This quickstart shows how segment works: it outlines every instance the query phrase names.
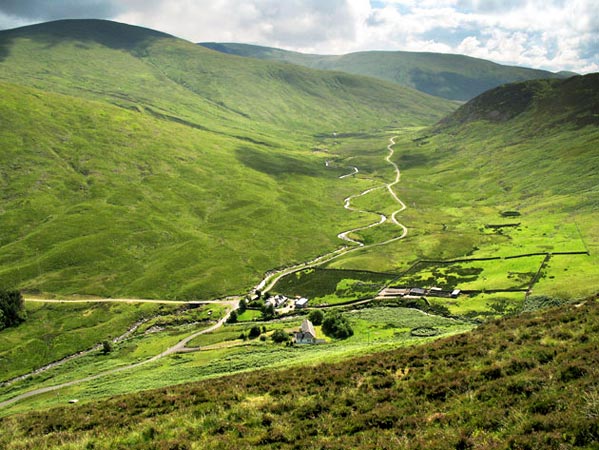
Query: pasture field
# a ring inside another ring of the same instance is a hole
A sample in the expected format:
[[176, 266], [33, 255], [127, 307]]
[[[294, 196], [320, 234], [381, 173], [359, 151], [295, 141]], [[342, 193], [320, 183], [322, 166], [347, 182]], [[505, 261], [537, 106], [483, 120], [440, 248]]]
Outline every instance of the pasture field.
[[[45, 408], [62, 403], [71, 398], [76, 398], [83, 402], [121, 393], [138, 391], [262, 368], [278, 369], [298, 365], [302, 366], [342, 360], [351, 357], [406, 345], [415, 345], [432, 339], [411, 336], [409, 332], [413, 328], [425, 326], [438, 328], [440, 337], [471, 330], [473, 325], [468, 322], [431, 316], [416, 310], [403, 308], [374, 308], [344, 311], [354, 329], [354, 335], [346, 340], [331, 340], [322, 334], [320, 327], [316, 327], [319, 337], [327, 339], [327, 344], [308, 346], [288, 346], [273, 343], [269, 337], [276, 328], [291, 331], [299, 329], [302, 318], [289, 318], [281, 321], [226, 325], [212, 333], [199, 336], [189, 343], [188, 347], [207, 346], [206, 350], [190, 353], [175, 354], [135, 369], [130, 370], [27, 399], [9, 406], [2, 411], [2, 415], [33, 409]], [[55, 384], [97, 373], [146, 358], [158, 353], [196, 329], [174, 327], [149, 335], [142, 335], [115, 346], [113, 353], [101, 356], [95, 355], [76, 360], [46, 376], [45, 380], [29, 380], [0, 390], [0, 401], [32, 388]], [[266, 328], [266, 340], [256, 339], [241, 340], [240, 333], [247, 335], [250, 328], [255, 325]]]
[[386, 284], [393, 279], [394, 275], [361, 271], [329, 270], [315, 268], [317, 269], [307, 269], [296, 272], [284, 277], [273, 287], [273, 291], [290, 296], [304, 296], [310, 298], [310, 306], [337, 304], [363, 298], [372, 298]]
[[[593, 294], [599, 284], [599, 246], [596, 183], [591, 167], [599, 168], [599, 164], [590, 152], [599, 135], [594, 127], [578, 129], [561, 124], [549, 133], [537, 134], [530, 117], [524, 115], [518, 120], [518, 127], [499, 124], [471, 123], [451, 133], [439, 133], [432, 129], [407, 129], [397, 133], [394, 160], [401, 169], [401, 182], [393, 188], [408, 207], [397, 218], [409, 229], [406, 238], [380, 247], [366, 247], [335, 259], [321, 266], [328, 269], [362, 270], [398, 274], [399, 284], [413, 282], [428, 286], [439, 285], [474, 290], [526, 288], [539, 269], [544, 256], [510, 257], [552, 253], [551, 259], [541, 273], [535, 292], [577, 298]], [[380, 189], [352, 200], [352, 205], [360, 209], [390, 213], [392, 203], [384, 204], [388, 193]], [[391, 225], [385, 224], [349, 236], [369, 244], [392, 236]], [[498, 257], [502, 259], [434, 266], [414, 274], [414, 265], [428, 260], [440, 261]], [[462, 279], [448, 270], [469, 271], [469, 278]], [[345, 143], [346, 157], [358, 146]], [[585, 255], [559, 254], [565, 252], [589, 252]], [[531, 172], [530, 167], [537, 167], [543, 173]], [[573, 172], [581, 175], [570, 181]], [[554, 159], [546, 159], [548, 154], [554, 155]]]

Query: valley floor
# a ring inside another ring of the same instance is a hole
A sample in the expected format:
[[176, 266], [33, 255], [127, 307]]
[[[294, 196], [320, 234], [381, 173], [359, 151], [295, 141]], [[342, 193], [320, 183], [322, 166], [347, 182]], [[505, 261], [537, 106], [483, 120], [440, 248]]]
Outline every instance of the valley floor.
[[[414, 337], [410, 331], [422, 327], [435, 329], [436, 338], [470, 330], [482, 320], [521, 310], [551, 304], [551, 299], [536, 294], [546, 292], [545, 286], [564, 285], [564, 269], [577, 260], [580, 273], [593, 273], [592, 256], [584, 243], [579, 228], [562, 221], [554, 229], [546, 216], [542, 225], [534, 215], [518, 217], [518, 226], [511, 226], [512, 219], [493, 219], [498, 210], [479, 209], [482, 217], [464, 219], [464, 211], [452, 211], [456, 218], [419, 214], [414, 204], [400, 198], [410, 198], [417, 177], [407, 163], [408, 183], [399, 184], [402, 174], [395, 160], [402, 161], [413, 143], [409, 129], [392, 139], [384, 156], [377, 150], [355, 162], [357, 151], [365, 142], [352, 140], [332, 145], [327, 158], [334, 156], [337, 165], [352, 161], [355, 171], [339, 178], [339, 182], [352, 182], [367, 187], [343, 200], [344, 208], [367, 223], [338, 234], [346, 245], [309, 261], [269, 272], [254, 289], [289, 295], [309, 296], [311, 307], [337, 307], [349, 318], [356, 332], [352, 338], [312, 347], [290, 348], [272, 343], [269, 336], [280, 328], [290, 333], [299, 327], [302, 315], [276, 321], [260, 322], [260, 315], [250, 309], [241, 315], [239, 324], [224, 325], [228, 312], [240, 299], [204, 301], [194, 314], [201, 320], [176, 318], [171, 311], [186, 302], [153, 300], [81, 298], [66, 302], [54, 299], [30, 298], [31, 320], [42, 314], [63, 314], [71, 308], [81, 317], [92, 317], [99, 308], [124, 308], [132, 313], [142, 307], [167, 309], [150, 316], [148, 324], [119, 344], [108, 354], [88, 353], [31, 377], [0, 387], [1, 415], [56, 406], [72, 398], [85, 404], [103, 397], [264, 368], [280, 368], [342, 359], [428, 341], [433, 338]], [[371, 300], [389, 286], [401, 288], [438, 286], [449, 290], [459, 288], [462, 292], [459, 298], [386, 298]], [[113, 334], [108, 327], [92, 341], [88, 340], [62, 347], [61, 353], [44, 351], [36, 362], [28, 362], [8, 373], [16, 376], [84, 349]], [[261, 326], [263, 339], [245, 341], [250, 327]], [[458, 219], [477, 230], [469, 233], [454, 230]], [[440, 242], [433, 220], [442, 221], [444, 233]], [[10, 362], [14, 355], [8, 348], [0, 351]], [[404, 146], [399, 155], [394, 152], [395, 139]], [[47, 335], [32, 334], [32, 338], [41, 342]], [[552, 244], [551, 251], [546, 250], [548, 230]], [[438, 203], [439, 210], [447, 211], [446, 203]], [[474, 243], [480, 245], [473, 251], [468, 249]], [[78, 327], [86, 327], [84, 319]]]

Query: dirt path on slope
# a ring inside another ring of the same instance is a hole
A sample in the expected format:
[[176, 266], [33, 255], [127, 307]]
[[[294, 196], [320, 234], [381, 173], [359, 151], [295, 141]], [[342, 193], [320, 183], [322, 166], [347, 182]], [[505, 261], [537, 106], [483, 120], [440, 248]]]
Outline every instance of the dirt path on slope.
[[173, 346], [167, 349], [161, 353], [143, 361], [131, 364], [106, 371], [90, 376], [51, 386], [36, 389], [26, 392], [4, 401], [0, 402], [0, 409], [24, 399], [41, 394], [58, 390], [64, 388], [90, 381], [109, 375], [136, 368], [155, 361], [169, 355], [197, 350], [197, 348], [193, 349], [185, 348], [186, 344], [196, 337], [203, 334], [209, 333], [223, 326], [232, 311], [238, 308], [239, 300], [228, 300], [226, 301], [211, 301], [208, 303], [217, 303], [230, 307], [225, 316], [213, 325], [190, 335], [180, 341]]

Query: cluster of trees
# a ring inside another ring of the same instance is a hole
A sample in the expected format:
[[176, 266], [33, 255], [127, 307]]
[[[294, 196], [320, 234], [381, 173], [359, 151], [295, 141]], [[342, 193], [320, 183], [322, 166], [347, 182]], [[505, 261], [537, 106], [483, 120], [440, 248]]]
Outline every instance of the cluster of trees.
[[[338, 312], [330, 312], [325, 315], [322, 310], [315, 309], [309, 313], [308, 318], [315, 326], [322, 325], [322, 331], [327, 336], [338, 339], [346, 339], [354, 334], [353, 330], [348, 320]], [[276, 330], [271, 337], [274, 342], [279, 343], [288, 342], [290, 338], [288, 333], [283, 330]], [[273, 305], [263, 305], [261, 309], [262, 315], [262, 320], [268, 320], [273, 318], [275, 314]], [[254, 339], [261, 336], [261, 331], [258, 326], [254, 326], [249, 331], [247, 335], [241, 333], [240, 338], [247, 339]], [[233, 310], [227, 322], [230, 323], [236, 323], [238, 319], [238, 312]], [[247, 305], [245, 301], [240, 301], [239, 313], [243, 313], [247, 309]], [[262, 332], [266, 332], [265, 327]]]
[[0, 290], [0, 330], [8, 327], [15, 326], [23, 322], [26, 318], [26, 312], [24, 306], [24, 300], [19, 290]]
[[347, 318], [343, 316], [337, 312], [332, 312], [325, 315], [322, 324], [322, 330], [325, 335], [335, 338], [340, 339], [344, 339], [349, 337], [354, 334], [353, 330]]

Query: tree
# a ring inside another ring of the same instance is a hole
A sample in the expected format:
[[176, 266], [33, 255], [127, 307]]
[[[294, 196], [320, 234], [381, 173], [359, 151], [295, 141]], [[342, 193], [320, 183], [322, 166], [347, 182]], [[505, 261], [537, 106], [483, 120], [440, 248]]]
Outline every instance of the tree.
[[111, 352], [112, 352], [113, 348], [112, 344], [110, 341], [106, 340], [102, 342], [102, 353], [105, 355]]
[[353, 330], [347, 319], [338, 313], [334, 312], [326, 315], [323, 321], [322, 326], [322, 330], [325, 335], [335, 338], [340, 339], [344, 339], [349, 337], [353, 335]]
[[314, 325], [321, 325], [325, 316], [321, 310], [313, 310], [309, 313], [308, 318], [313, 324]]
[[289, 340], [289, 336], [288, 333], [281, 329], [276, 329], [273, 333], [271, 337], [274, 342], [277, 343], [287, 342]]
[[261, 333], [260, 327], [256, 326], [253, 326], [250, 330], [248, 336], [251, 339], [257, 338]]
[[233, 312], [232, 310], [227, 320], [227, 323], [236, 323], [238, 320], [238, 316], [237, 311], [234, 310]]
[[6, 327], [15, 326], [26, 320], [26, 312], [24, 308], [24, 300], [19, 290], [0, 290], [0, 311], [2, 311], [2, 318], [0, 321], [0, 329]]
[[247, 309], [247, 304], [245, 299], [242, 299], [239, 303], [239, 307], [238, 309], [240, 314], [243, 314]]
[[263, 320], [269, 320], [275, 317], [275, 309], [273, 303], [268, 303], [270, 304], [265, 304], [261, 307], [261, 311]]

